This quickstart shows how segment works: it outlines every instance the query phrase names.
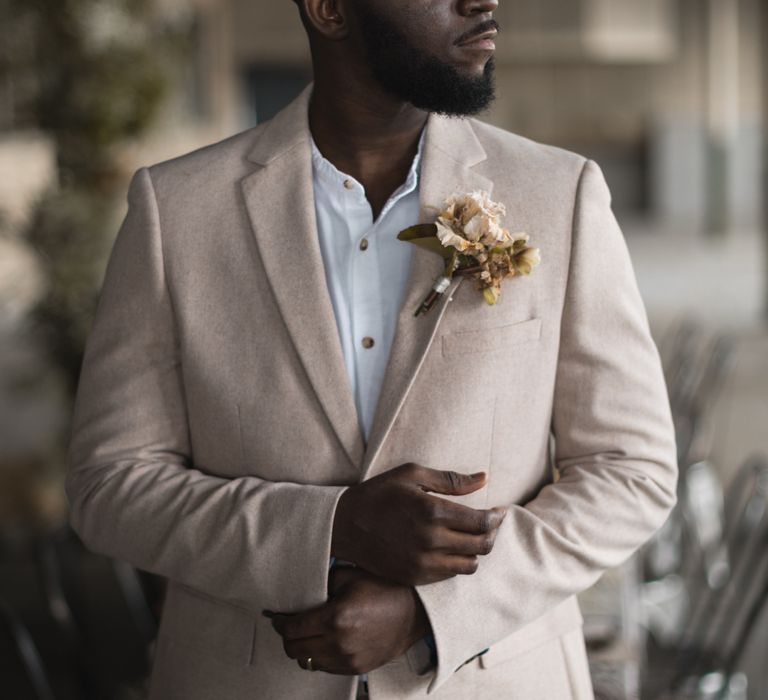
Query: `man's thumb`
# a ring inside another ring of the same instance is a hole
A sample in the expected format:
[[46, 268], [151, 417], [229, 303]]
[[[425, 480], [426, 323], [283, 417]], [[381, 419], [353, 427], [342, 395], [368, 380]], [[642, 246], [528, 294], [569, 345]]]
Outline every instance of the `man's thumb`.
[[424, 490], [447, 495], [465, 495], [478, 490], [486, 484], [487, 474], [483, 471], [467, 474], [451, 470], [426, 469], [421, 481], [421, 485]]

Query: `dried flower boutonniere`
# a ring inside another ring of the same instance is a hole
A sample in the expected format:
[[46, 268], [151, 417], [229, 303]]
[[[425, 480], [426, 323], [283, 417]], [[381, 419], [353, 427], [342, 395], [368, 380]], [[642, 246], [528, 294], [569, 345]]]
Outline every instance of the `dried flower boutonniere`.
[[415, 316], [427, 311], [432, 307], [437, 299], [448, 287], [453, 275], [465, 275], [473, 277], [488, 304], [495, 304], [499, 297], [502, 279], [517, 274], [528, 275], [540, 261], [539, 249], [527, 246], [528, 234], [520, 232], [512, 234], [500, 225], [500, 218], [506, 214], [505, 205], [491, 200], [487, 192], [476, 191], [465, 194], [453, 194], [445, 200], [444, 208], [439, 214], [435, 223], [411, 226], [398, 234], [398, 239], [411, 242], [441, 255], [446, 262], [444, 271], [436, 280], [430, 292], [415, 312]]

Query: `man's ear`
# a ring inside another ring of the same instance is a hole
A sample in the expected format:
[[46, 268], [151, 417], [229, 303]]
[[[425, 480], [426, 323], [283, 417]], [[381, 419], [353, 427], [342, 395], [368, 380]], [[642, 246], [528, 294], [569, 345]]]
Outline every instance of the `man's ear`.
[[309, 23], [320, 35], [331, 41], [343, 39], [348, 35], [349, 29], [344, 0], [298, 0]]

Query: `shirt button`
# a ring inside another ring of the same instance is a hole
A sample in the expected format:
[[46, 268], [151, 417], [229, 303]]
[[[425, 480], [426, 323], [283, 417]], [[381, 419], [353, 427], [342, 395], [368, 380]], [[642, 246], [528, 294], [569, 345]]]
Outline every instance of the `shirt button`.
[[371, 337], [365, 336], [362, 340], [362, 344], [364, 348], [371, 348], [374, 344], [374, 339]]
[[368, 247], [368, 240], [364, 237], [360, 242], [359, 246], [361, 250], [366, 250]]
[[351, 189], [355, 186], [354, 185], [353, 181], [350, 179], [345, 179], [343, 183], [345, 188], [347, 189]]

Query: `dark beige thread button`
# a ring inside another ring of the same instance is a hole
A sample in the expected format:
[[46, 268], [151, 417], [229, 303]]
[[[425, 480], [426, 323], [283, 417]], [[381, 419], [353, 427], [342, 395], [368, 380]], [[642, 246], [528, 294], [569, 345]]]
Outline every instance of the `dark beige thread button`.
[[364, 237], [360, 242], [359, 246], [361, 250], [365, 251], [368, 247], [368, 240]]
[[351, 189], [355, 186], [354, 185], [353, 181], [350, 179], [345, 179], [343, 183], [345, 188], [347, 189]]
[[367, 349], [373, 347], [374, 343], [374, 339], [371, 337], [366, 336], [362, 339], [362, 343], [363, 347]]

